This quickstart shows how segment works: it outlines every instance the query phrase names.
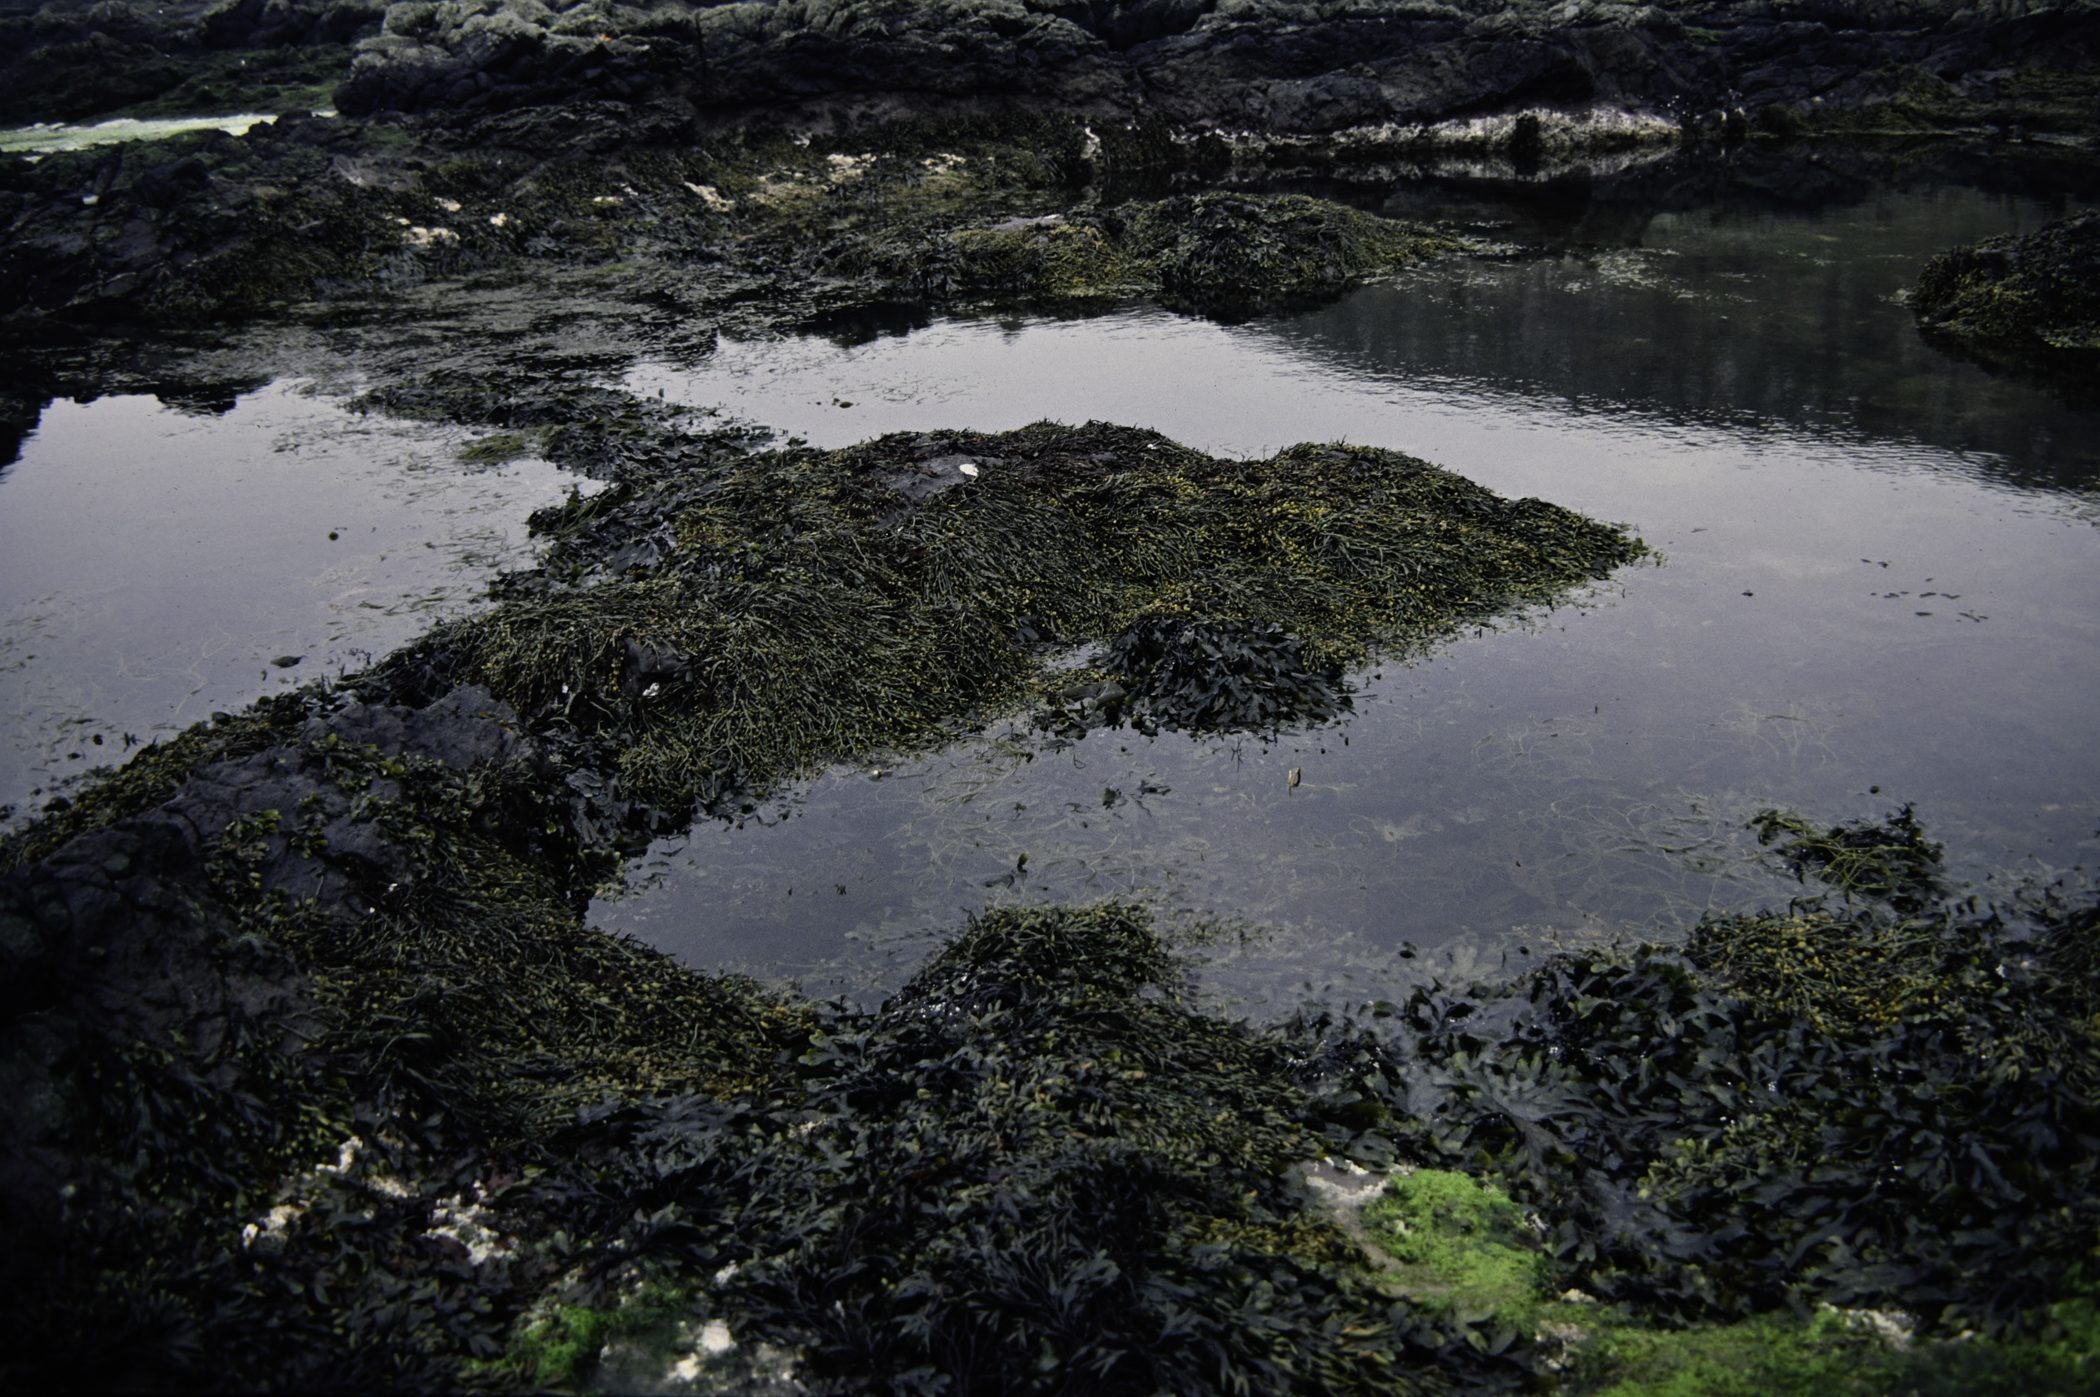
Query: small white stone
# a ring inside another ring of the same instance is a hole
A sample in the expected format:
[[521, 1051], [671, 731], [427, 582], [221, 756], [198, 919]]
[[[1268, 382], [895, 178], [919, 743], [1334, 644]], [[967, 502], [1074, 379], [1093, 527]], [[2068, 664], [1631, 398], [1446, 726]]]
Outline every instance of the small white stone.
[[698, 1346], [709, 1354], [718, 1356], [729, 1351], [736, 1346], [726, 1321], [711, 1318], [703, 1327], [698, 1338]]
[[960, 473], [967, 477], [974, 478], [980, 474], [980, 467], [973, 463], [964, 462], [957, 467]]

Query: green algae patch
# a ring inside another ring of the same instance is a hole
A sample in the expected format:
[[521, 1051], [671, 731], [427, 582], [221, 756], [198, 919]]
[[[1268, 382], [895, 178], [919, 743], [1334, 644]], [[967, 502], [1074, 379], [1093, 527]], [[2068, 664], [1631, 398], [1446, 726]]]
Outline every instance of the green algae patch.
[[1975, 1337], [1916, 1342], [1910, 1335], [1911, 1317], [1899, 1313], [1823, 1308], [1806, 1320], [1790, 1315], [1768, 1315], [1736, 1324], [1668, 1330], [1608, 1321], [1596, 1328], [1571, 1365], [1571, 1389], [1599, 1397], [2080, 1397], [2100, 1384], [2100, 1314], [2088, 1299], [2053, 1305], [2044, 1336], [2011, 1342]]
[[1365, 1207], [1362, 1220], [1373, 1244], [1396, 1264], [1384, 1274], [1411, 1297], [1473, 1317], [1521, 1321], [1537, 1308], [1548, 1273], [1539, 1238], [1520, 1208], [1497, 1186], [1451, 1171], [1420, 1169], [1392, 1178], [1381, 1195]]
[[1612, 1326], [1583, 1350], [1579, 1367], [1593, 1379], [1581, 1389], [1601, 1397], [1881, 1397], [1899, 1390], [1894, 1381], [1902, 1364], [1869, 1334], [1862, 1334], [1833, 1312], [1807, 1322], [1788, 1316], [1767, 1316], [1734, 1325], [1665, 1330]]
[[744, 455], [697, 442], [684, 456], [671, 447], [617, 471], [611, 489], [534, 517], [549, 546], [541, 569], [505, 580], [506, 600], [489, 614], [447, 625], [356, 683], [376, 693], [482, 683], [539, 729], [555, 724], [617, 745], [617, 777], [632, 798], [667, 811], [765, 787], [821, 763], [920, 743], [954, 721], [1054, 696], [1042, 660], [1049, 647], [1109, 646], [1117, 692], [1097, 689], [1083, 722], [1265, 729], [1328, 717], [1339, 708], [1340, 667], [1423, 646], [1464, 623], [1555, 599], [1642, 554], [1622, 533], [1537, 500], [1505, 501], [1460, 477], [1400, 453], [1346, 445], [1301, 445], [1259, 462], [1216, 459], [1139, 429], [1045, 423], [1003, 434], [898, 434], [834, 452], [799, 449]]

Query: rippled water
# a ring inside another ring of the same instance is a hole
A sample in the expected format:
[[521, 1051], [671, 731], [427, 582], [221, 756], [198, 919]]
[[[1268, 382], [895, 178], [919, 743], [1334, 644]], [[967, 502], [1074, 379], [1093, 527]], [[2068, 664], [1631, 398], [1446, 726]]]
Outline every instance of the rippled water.
[[566, 491], [572, 478], [537, 460], [477, 471], [454, 457], [466, 433], [353, 414], [288, 382], [222, 404], [172, 406], [142, 394], [50, 403], [14, 463], [0, 468], [0, 805], [25, 806], [84, 769], [117, 762], [132, 743], [170, 734], [219, 710], [239, 709], [261, 694], [355, 665], [410, 640], [437, 619], [477, 604], [492, 573], [530, 559], [524, 519]]
[[1454, 641], [1420, 664], [1367, 673], [1352, 720], [1272, 745], [1099, 733], [1065, 752], [998, 731], [894, 768], [832, 771], [740, 827], [706, 826], [662, 845], [593, 917], [694, 960], [854, 993], [891, 985], [960, 914], [997, 900], [1132, 895], [1172, 912], [1222, 913], [1244, 926], [1213, 978], [1232, 993], [1275, 999], [1387, 992], [1426, 965], [1520, 956], [1574, 937], [1674, 934], [1707, 906], [1740, 906], [1786, 894], [1755, 862], [1740, 825], [1768, 805], [1835, 820], [1913, 802], [1973, 877], [2089, 859], [2100, 809], [2100, 506], [2100, 423], [2042, 393], [1948, 358], [1920, 341], [1900, 297], [1922, 258], [1956, 240], [2039, 225], [2063, 207], [1941, 189], [1892, 193], [1842, 210], [1656, 216], [1629, 248], [1516, 262], [1429, 267], [1311, 314], [1229, 327], [1138, 310], [1087, 321], [949, 320], [900, 336], [724, 346], [698, 369], [643, 365], [634, 387], [733, 411], [826, 444], [934, 425], [1002, 429], [1045, 417], [1144, 424], [1216, 453], [1261, 454], [1297, 440], [1348, 439], [1417, 453], [1510, 495], [1537, 495], [1634, 528], [1664, 554], [1553, 614]]

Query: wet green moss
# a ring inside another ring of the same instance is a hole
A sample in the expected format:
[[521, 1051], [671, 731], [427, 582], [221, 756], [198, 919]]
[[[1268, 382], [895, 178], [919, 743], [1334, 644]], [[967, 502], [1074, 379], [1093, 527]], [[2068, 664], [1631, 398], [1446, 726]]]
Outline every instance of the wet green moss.
[[1364, 1222], [1373, 1244], [1398, 1264], [1385, 1274], [1407, 1294], [1426, 1303], [1468, 1315], [1516, 1323], [1530, 1322], [1541, 1301], [1549, 1270], [1539, 1239], [1522, 1212], [1499, 1188], [1459, 1172], [1423, 1169], [1396, 1176], [1364, 1211]]
[[1973, 1339], [1912, 1342], [1907, 1333], [1908, 1316], [1825, 1308], [1806, 1321], [1790, 1315], [1767, 1316], [1733, 1325], [1662, 1331], [1610, 1320], [1598, 1325], [1573, 1362], [1576, 1389], [1600, 1397], [1949, 1397], [2073, 1397], [2091, 1391], [2100, 1374], [2100, 1319], [2090, 1301], [2069, 1301], [2054, 1307], [2051, 1337], [2015, 1342]]

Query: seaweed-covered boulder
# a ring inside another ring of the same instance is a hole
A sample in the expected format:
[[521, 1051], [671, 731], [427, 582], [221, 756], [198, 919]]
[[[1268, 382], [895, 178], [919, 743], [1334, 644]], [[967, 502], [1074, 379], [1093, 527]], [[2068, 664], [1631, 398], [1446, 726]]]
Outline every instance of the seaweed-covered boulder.
[[1467, 246], [1462, 240], [1330, 202], [1303, 196], [1252, 197], [1229, 192], [1174, 197], [1134, 211], [1125, 240], [1133, 256], [1149, 263], [1169, 304], [1215, 314], [1234, 315], [1331, 294], [1352, 282], [1424, 256]]
[[1920, 273], [1910, 301], [1920, 326], [1933, 341], [1957, 346], [1987, 363], [2029, 367], [2091, 379], [2088, 387], [2100, 389], [2100, 214], [2087, 214], [2058, 222], [2026, 236], [2008, 236], [1957, 247], [1929, 261]]
[[1477, 241], [1307, 196], [1210, 193], [1121, 205], [1105, 212], [1018, 218], [875, 247], [834, 264], [834, 271], [862, 266], [889, 281], [895, 293], [939, 304], [972, 301], [1085, 301], [1124, 295], [1157, 296], [1177, 310], [1229, 318], [1336, 295], [1351, 285], [1433, 255], [1482, 250]]

